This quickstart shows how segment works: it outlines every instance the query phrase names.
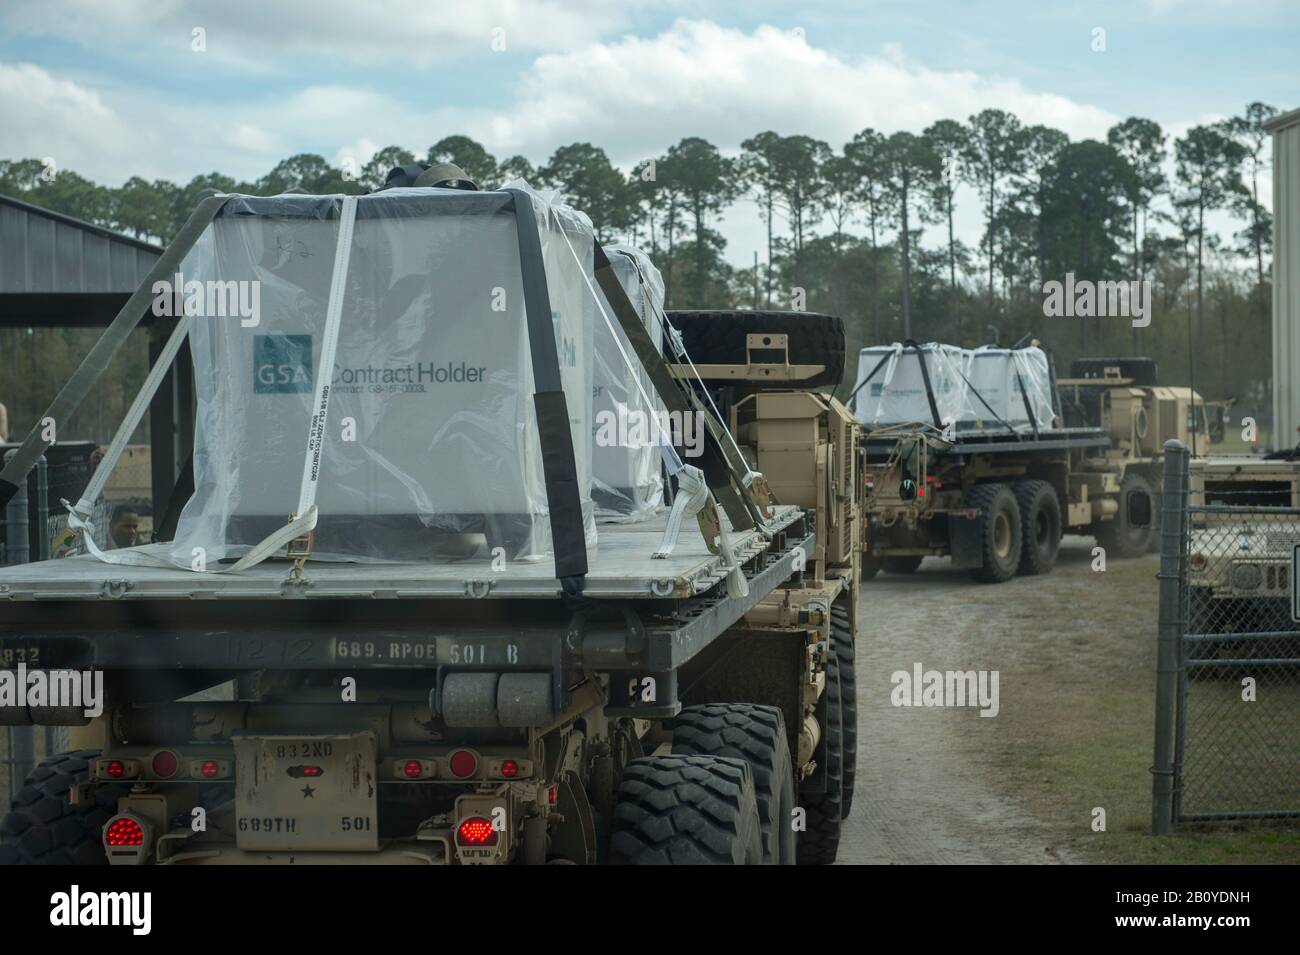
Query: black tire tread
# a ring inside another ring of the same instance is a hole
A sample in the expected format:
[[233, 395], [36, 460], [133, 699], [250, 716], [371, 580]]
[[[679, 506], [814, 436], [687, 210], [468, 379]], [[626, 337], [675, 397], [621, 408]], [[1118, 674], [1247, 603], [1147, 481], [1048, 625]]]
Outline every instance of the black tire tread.
[[843, 815], [843, 761], [842, 706], [839, 677], [838, 656], [833, 646], [826, 665], [825, 709], [826, 765], [826, 792], [804, 796], [801, 802], [806, 814], [806, 829], [799, 836], [797, 847], [797, 860], [800, 865], [828, 865], [834, 862], [838, 851]]
[[791, 830], [788, 809], [783, 813], [782, 796], [793, 805], [793, 773], [783, 716], [780, 709], [774, 706], [739, 703], [715, 703], [686, 707], [672, 722], [673, 754], [742, 758], [750, 765], [763, 832], [764, 861], [768, 864], [793, 863], [793, 858], [782, 859], [780, 837]]
[[742, 864], [760, 861], [762, 851], [760, 825], [753, 781], [747, 763], [738, 758], [674, 755], [634, 759], [625, 767], [612, 820], [609, 859], [613, 864]]
[[118, 798], [128, 793], [130, 786], [111, 784], [96, 786], [94, 805], [73, 807], [68, 800], [72, 786], [89, 778], [91, 761], [100, 755], [99, 750], [77, 750], [49, 757], [34, 768], [11, 801], [9, 812], [0, 823], [0, 865], [107, 865], [102, 843], [102, 827], [116, 813]]
[[[1001, 583], [1011, 578], [1019, 564], [1019, 554], [1010, 574], [1003, 574], [996, 566], [993, 553], [992, 516], [993, 507], [998, 497], [1009, 492], [1008, 486], [1000, 483], [985, 483], [976, 485], [966, 494], [963, 507], [978, 509], [981, 513], [981, 551], [982, 563], [980, 567], [971, 569], [970, 574], [974, 580], [985, 583]], [[1013, 530], [1019, 534], [1021, 525], [1018, 513], [1012, 524]], [[1015, 499], [1012, 493], [1013, 503]]]
[[[1055, 565], [1059, 551], [1061, 523], [1060, 501], [1050, 483], [1039, 480], [1014, 481], [1010, 486], [1016, 498], [1020, 514], [1022, 546], [1018, 574], [1029, 576], [1049, 573]], [[1051, 496], [1056, 517], [1056, 539], [1048, 555], [1040, 554], [1033, 543], [1035, 538], [1035, 512], [1046, 494]]]
[[842, 776], [842, 797], [841, 818], [847, 819], [851, 812], [853, 802], [856, 773], [858, 737], [856, 676], [855, 669], [855, 641], [850, 629], [848, 609], [840, 604], [831, 604], [831, 626], [837, 660], [841, 703]]

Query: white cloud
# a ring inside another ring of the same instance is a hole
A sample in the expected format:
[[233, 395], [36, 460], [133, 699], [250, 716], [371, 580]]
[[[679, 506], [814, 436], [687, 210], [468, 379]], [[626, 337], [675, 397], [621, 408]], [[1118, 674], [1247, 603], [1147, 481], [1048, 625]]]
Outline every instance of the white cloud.
[[466, 54], [493, 52], [503, 41], [506, 50], [550, 50], [584, 44], [625, 25], [636, 11], [655, 4], [657, 0], [634, 0], [612, 3], [601, 0], [439, 0], [433, 3], [377, 4], [345, 0], [229, 0], [197, 6], [173, 0], [6, 0], [2, 23], [13, 32], [62, 38], [87, 45], [189, 52], [194, 28], [205, 29], [208, 54], [229, 64], [256, 70], [274, 66], [277, 58], [295, 54], [374, 65], [398, 62], [423, 67]]

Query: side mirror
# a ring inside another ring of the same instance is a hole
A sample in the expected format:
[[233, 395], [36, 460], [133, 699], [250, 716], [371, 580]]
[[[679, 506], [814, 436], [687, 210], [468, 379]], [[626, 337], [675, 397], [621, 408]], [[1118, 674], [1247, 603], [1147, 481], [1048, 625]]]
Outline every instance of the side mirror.
[[1150, 525], [1152, 521], [1152, 500], [1150, 495], [1143, 491], [1130, 491], [1125, 500], [1127, 523], [1132, 526], [1143, 527]]

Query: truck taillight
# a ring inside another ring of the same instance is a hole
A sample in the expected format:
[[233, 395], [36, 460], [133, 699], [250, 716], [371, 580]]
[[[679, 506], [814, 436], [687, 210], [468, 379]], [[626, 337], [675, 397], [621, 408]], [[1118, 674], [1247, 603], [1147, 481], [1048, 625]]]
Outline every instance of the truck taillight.
[[406, 778], [419, 778], [423, 772], [423, 767], [420, 761], [416, 760], [409, 760], [404, 764], [403, 773]]
[[468, 750], [458, 750], [451, 754], [448, 763], [448, 767], [452, 775], [458, 778], [467, 778], [473, 776], [478, 770], [478, 758], [474, 753]]
[[457, 828], [457, 841], [459, 845], [481, 847], [492, 846], [496, 844], [498, 835], [489, 819], [479, 816], [473, 816], [462, 821]]
[[507, 759], [502, 762], [500, 768], [500, 773], [503, 778], [514, 778], [518, 776], [519, 772], [519, 766], [517, 762], [513, 760]]
[[230, 760], [220, 759], [205, 759], [201, 760], [190, 760], [187, 766], [189, 778], [193, 778], [209, 780], [225, 779], [230, 777], [232, 773], [232, 764]]
[[140, 773], [140, 765], [136, 760], [128, 759], [105, 758], [96, 761], [94, 767], [94, 774], [96, 778], [117, 780], [137, 778]]
[[175, 753], [167, 750], [161, 750], [153, 756], [151, 764], [154, 775], [161, 779], [167, 779], [175, 775], [179, 766], [179, 762]]
[[101, 831], [101, 837], [107, 859], [110, 864], [140, 864], [145, 860], [152, 843], [152, 831], [148, 823], [129, 813], [122, 813], [112, 817], [106, 822]]
[[144, 842], [144, 828], [134, 817], [124, 816], [119, 816], [108, 823], [104, 831], [104, 842], [107, 847], [129, 847], [142, 846]]

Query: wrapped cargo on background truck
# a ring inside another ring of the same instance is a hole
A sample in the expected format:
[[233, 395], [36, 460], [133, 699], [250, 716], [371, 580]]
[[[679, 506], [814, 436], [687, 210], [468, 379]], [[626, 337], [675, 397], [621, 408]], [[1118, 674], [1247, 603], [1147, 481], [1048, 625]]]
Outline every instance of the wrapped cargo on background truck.
[[335, 362], [330, 374], [327, 419], [321, 435], [313, 559], [352, 561], [437, 560], [500, 547], [508, 559], [541, 557], [552, 550], [521, 253], [514, 202], [531, 199], [540, 237], [540, 270], [549, 299], [559, 371], [570, 422], [585, 545], [596, 543], [590, 482], [594, 306], [586, 285], [592, 269], [592, 230], [587, 217], [530, 192], [471, 192], [413, 187], [358, 197], [349, 249], [339, 250], [341, 196], [231, 197], [182, 264], [184, 281], [252, 283], [258, 291], [256, 323], [236, 317], [197, 317], [191, 335], [196, 385], [195, 490], [183, 511], [169, 555], [178, 566], [190, 566], [194, 548], [202, 547], [209, 562], [240, 556], [283, 525], [298, 505], [333, 283], [342, 282]]

